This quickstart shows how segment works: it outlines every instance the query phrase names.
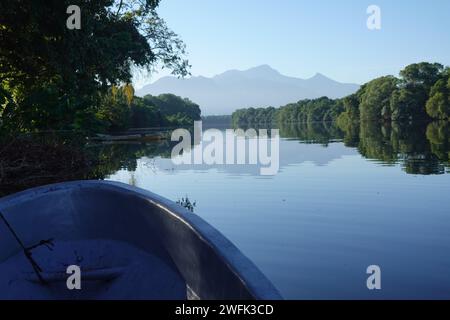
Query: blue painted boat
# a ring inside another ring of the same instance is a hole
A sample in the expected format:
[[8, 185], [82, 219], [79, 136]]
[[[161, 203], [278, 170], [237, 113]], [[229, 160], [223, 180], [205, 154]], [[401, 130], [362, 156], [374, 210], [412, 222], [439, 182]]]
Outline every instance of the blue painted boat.
[[[220, 299], [281, 299], [280, 294], [258, 268], [218, 231], [199, 217], [175, 203], [153, 193], [118, 182], [94, 181], [78, 181], [44, 186], [28, 190], [0, 199], [0, 236], [0, 299]], [[79, 266], [80, 287], [71, 287], [69, 282], [73, 280], [68, 266]]]

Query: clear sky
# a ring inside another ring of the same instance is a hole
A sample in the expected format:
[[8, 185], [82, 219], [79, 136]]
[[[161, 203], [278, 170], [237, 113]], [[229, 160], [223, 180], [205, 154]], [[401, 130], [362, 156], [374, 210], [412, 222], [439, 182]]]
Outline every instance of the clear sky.
[[[245, 69], [267, 63], [285, 75], [307, 78], [319, 72], [339, 81], [345, 82], [362, 83], [381, 75], [390, 74], [397, 75], [399, 70], [407, 64], [422, 61], [439, 62], [450, 66], [450, 0], [276, 0], [162, 0], [158, 11], [172, 30], [179, 34], [186, 44], [193, 75], [213, 76], [229, 69]], [[367, 7], [373, 4], [381, 7], [381, 30], [372, 31], [367, 28]], [[163, 72], [146, 79], [139, 79], [138, 84], [151, 82], [167, 73]]]

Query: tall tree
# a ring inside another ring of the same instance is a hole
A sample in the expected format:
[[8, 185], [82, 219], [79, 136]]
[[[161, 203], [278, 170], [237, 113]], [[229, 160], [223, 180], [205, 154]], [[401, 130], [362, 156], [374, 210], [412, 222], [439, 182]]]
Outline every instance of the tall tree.
[[392, 93], [397, 89], [398, 79], [392, 76], [384, 76], [371, 81], [365, 85], [364, 92], [361, 94], [360, 107], [361, 120], [379, 120], [382, 116], [387, 117], [386, 111], [390, 106], [390, 101]]
[[436, 63], [421, 62], [421, 63], [412, 64], [400, 71], [401, 80], [399, 84], [399, 88], [393, 95], [390, 108], [393, 120], [407, 120], [418, 119], [426, 117], [425, 106], [429, 96], [432, 86], [442, 77], [443, 65]]
[[399, 72], [402, 79], [402, 85], [406, 87], [421, 88], [428, 94], [431, 88], [441, 76], [441, 72], [442, 72], [444, 68], [442, 64], [436, 63], [420, 62], [422, 63], [418, 63], [409, 65]]
[[435, 119], [450, 119], [450, 77], [447, 76], [442, 79], [438, 80], [435, 84], [431, 89], [430, 93], [430, 97], [426, 105], [426, 110], [429, 116]]
[[[19, 127], [25, 130], [72, 127], [77, 118], [82, 119], [99, 103], [99, 93], [105, 93], [112, 84], [130, 83], [134, 67], [152, 70], [158, 63], [171, 69], [178, 75], [185, 75], [188, 71], [188, 64], [184, 57], [184, 46], [180, 39], [170, 30], [156, 12], [160, 0], [36, 0], [32, 1], [0, 1], [0, 72], [1, 88], [9, 93], [12, 99], [0, 106], [0, 115], [4, 123], [12, 123], [15, 128]], [[81, 9], [81, 30], [70, 30], [66, 27], [67, 9], [70, 5], [78, 5]]]

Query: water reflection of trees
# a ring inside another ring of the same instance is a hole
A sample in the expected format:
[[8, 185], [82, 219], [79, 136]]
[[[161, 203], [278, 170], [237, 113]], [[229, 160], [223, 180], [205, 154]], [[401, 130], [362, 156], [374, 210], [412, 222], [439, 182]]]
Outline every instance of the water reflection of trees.
[[334, 122], [311, 122], [309, 123], [300, 124], [296, 123], [289, 123], [283, 124], [280, 128], [280, 137], [287, 138], [298, 139], [305, 143], [317, 143], [327, 145], [332, 142], [338, 139], [339, 140], [343, 138], [343, 133], [337, 126]]
[[[349, 123], [340, 127], [333, 122], [313, 122], [309, 123], [290, 123], [279, 126], [281, 138], [298, 140], [302, 143], [317, 143], [325, 146], [332, 142], [341, 141], [348, 147], [356, 148], [364, 158], [377, 161], [385, 165], [391, 165], [400, 164], [405, 172], [409, 174], [443, 174], [449, 166], [450, 144], [449, 126], [447, 122], [419, 123], [389, 123], [371, 122]], [[132, 171], [136, 169], [138, 159], [145, 157], [151, 158], [159, 156], [169, 158], [173, 146], [177, 143], [167, 140], [158, 143], [142, 144], [117, 144], [88, 146], [87, 149], [99, 163], [91, 173], [90, 177], [102, 178], [121, 169]]]
[[362, 156], [369, 159], [377, 160], [385, 164], [391, 164], [400, 163], [406, 172], [412, 174], [443, 174], [449, 165], [449, 159], [448, 155], [449, 147], [449, 135], [447, 122], [421, 123], [396, 123], [362, 122], [357, 124], [353, 123], [340, 129], [344, 132], [344, 143], [350, 147], [356, 147]]
[[167, 158], [170, 157], [173, 144], [171, 141], [166, 140], [159, 142], [142, 144], [138, 143], [134, 144], [130, 143], [100, 144], [88, 145], [86, 147], [86, 151], [91, 159], [95, 159], [96, 166], [93, 166], [89, 174], [90, 178], [96, 178], [101, 179], [120, 170], [135, 171], [137, 167], [137, 160], [143, 157], [153, 158], [158, 156]]
[[69, 133], [47, 133], [43, 134], [22, 136], [12, 140], [0, 143], [0, 197], [26, 189], [42, 185], [73, 180], [96, 179], [103, 179], [121, 169], [132, 171], [137, 169], [137, 160], [143, 157], [153, 158], [157, 156], [164, 157], [170, 157], [172, 148], [175, 143], [168, 140], [145, 144], [137, 143], [115, 144], [107, 144], [88, 142], [82, 135]]

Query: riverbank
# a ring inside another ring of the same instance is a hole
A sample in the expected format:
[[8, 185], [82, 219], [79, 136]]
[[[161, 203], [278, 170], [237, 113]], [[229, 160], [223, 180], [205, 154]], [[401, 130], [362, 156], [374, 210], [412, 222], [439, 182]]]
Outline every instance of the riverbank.
[[49, 132], [36, 134], [10, 135], [0, 136], [0, 197], [41, 185], [75, 180], [96, 179], [104, 179], [109, 175], [121, 169], [134, 170], [136, 166], [136, 160], [144, 154], [150, 156], [162, 156], [169, 157], [172, 144], [169, 137], [167, 128], [153, 128], [152, 133], [145, 133], [143, 139], [109, 140], [108, 136], [104, 139], [97, 140], [78, 132]]
[[14, 136], [2, 137], [0, 144], [0, 197], [32, 187], [58, 182], [74, 180], [87, 178], [90, 171], [98, 162], [91, 158], [82, 148], [82, 137], [73, 137], [69, 139], [52, 135], [51, 137], [21, 136]]

